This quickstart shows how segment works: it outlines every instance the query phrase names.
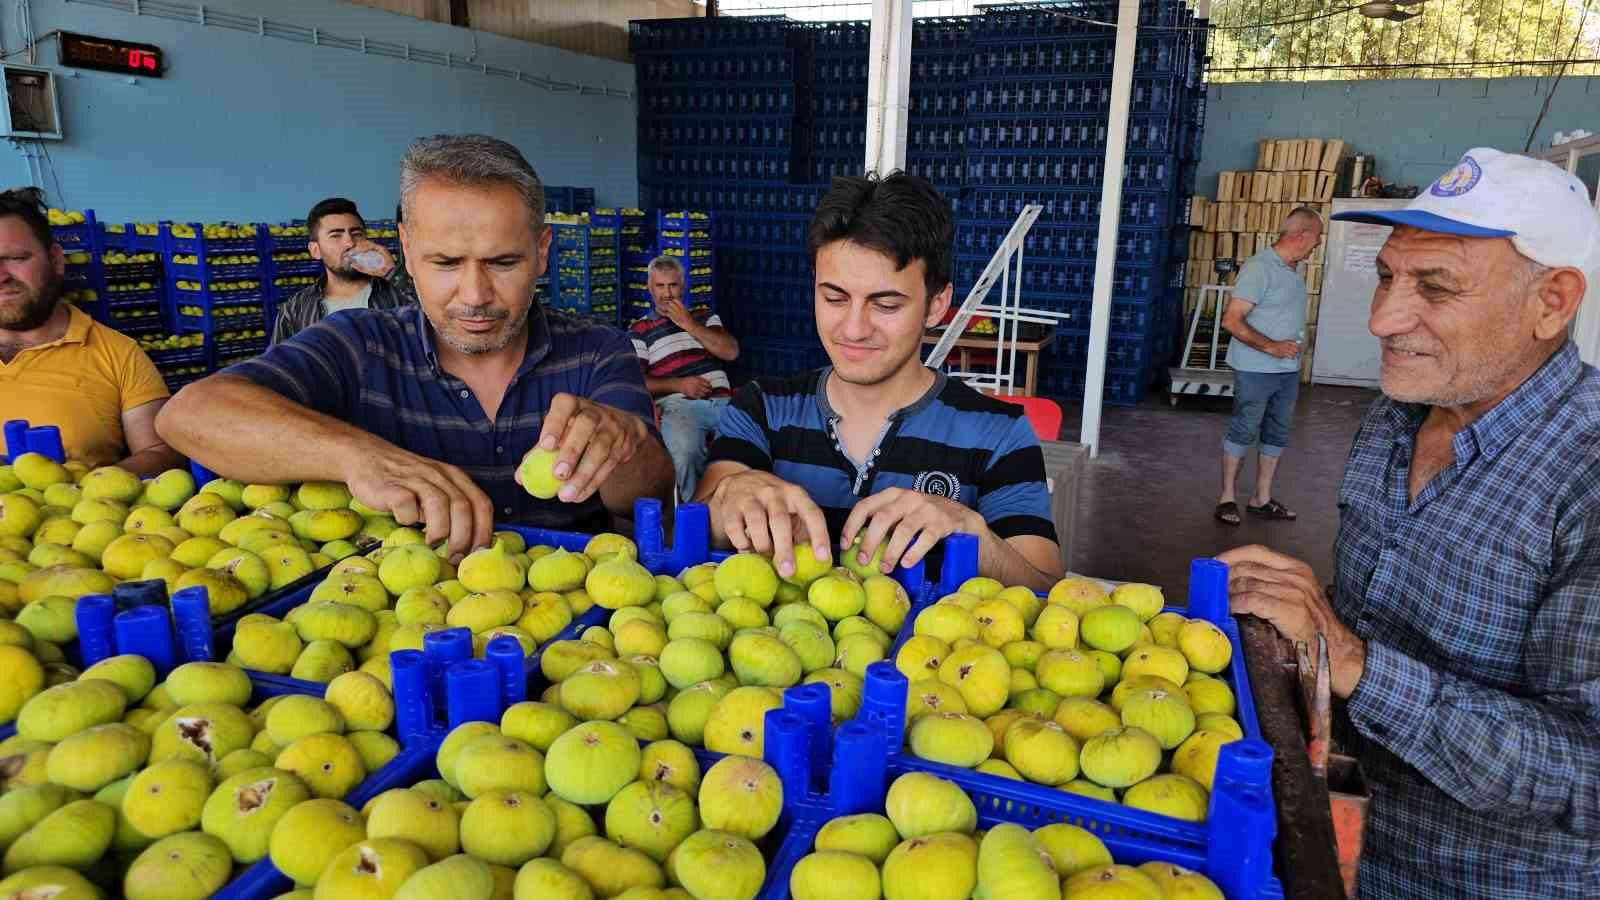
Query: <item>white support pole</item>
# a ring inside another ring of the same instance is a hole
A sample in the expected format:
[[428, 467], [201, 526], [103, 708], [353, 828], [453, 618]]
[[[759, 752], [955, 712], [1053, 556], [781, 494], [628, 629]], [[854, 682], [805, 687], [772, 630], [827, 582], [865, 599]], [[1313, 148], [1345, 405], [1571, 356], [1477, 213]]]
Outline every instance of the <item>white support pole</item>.
[[1088, 446], [1091, 458], [1098, 457], [1113, 275], [1115, 266], [1131, 95], [1131, 85], [1136, 47], [1139, 0], [1119, 0], [1106, 146], [1090, 324], [1086, 379], [1080, 441]]
[[865, 171], [885, 174], [905, 167], [908, 128], [909, 88], [912, 42], [912, 0], [873, 0], [869, 50], [869, 71]]

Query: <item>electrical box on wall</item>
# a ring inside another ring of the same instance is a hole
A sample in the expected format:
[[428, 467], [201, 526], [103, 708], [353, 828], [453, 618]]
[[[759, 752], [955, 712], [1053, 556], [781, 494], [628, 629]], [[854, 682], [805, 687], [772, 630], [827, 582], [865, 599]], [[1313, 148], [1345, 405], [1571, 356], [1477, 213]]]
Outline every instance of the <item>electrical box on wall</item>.
[[50, 69], [34, 66], [0, 63], [0, 82], [3, 82], [4, 102], [0, 107], [4, 113], [3, 130], [0, 137], [31, 139], [62, 139], [56, 80]]

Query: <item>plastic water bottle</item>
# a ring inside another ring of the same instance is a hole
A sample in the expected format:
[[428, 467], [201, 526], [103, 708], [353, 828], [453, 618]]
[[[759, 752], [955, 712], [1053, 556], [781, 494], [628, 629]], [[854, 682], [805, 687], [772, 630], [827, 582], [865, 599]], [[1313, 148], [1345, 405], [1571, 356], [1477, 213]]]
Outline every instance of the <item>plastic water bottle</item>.
[[354, 251], [350, 252], [348, 256], [349, 263], [357, 269], [370, 274], [380, 274], [385, 267], [385, 260], [382, 251], [370, 250]]

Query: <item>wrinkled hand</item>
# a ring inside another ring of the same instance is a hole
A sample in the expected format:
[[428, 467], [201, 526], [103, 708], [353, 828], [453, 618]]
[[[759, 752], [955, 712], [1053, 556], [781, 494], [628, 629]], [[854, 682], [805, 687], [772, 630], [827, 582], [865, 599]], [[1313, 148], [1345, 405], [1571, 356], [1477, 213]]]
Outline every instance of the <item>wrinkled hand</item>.
[[681, 300], [667, 299], [658, 302], [658, 310], [660, 314], [679, 327], [687, 330], [688, 326], [693, 323], [693, 317]]
[[706, 378], [697, 375], [684, 377], [678, 380], [678, 391], [690, 399], [701, 399], [709, 396], [714, 388]]
[[1314, 650], [1317, 633], [1323, 634], [1328, 644], [1332, 692], [1344, 699], [1354, 690], [1364, 670], [1366, 644], [1339, 620], [1313, 570], [1301, 561], [1258, 545], [1235, 548], [1216, 557], [1228, 565], [1231, 612], [1255, 615], [1270, 622], [1285, 638], [1306, 644]]
[[897, 565], [913, 565], [922, 559], [945, 537], [956, 532], [982, 534], [987, 527], [976, 512], [954, 500], [901, 488], [891, 488], [871, 495], [854, 506], [842, 529], [840, 540], [842, 548], [850, 548], [859, 532], [862, 541], [858, 561], [864, 564], [870, 561], [880, 545], [885, 545], [880, 569], [885, 573], [892, 572]]
[[[570, 394], [562, 393], [555, 395], [546, 414], [536, 447], [558, 452], [553, 475], [565, 482], [557, 495], [562, 502], [579, 503], [593, 495], [618, 467], [630, 461], [645, 442], [651, 440], [648, 427], [638, 416]], [[520, 467], [515, 480], [521, 485]]]
[[425, 541], [431, 545], [448, 538], [448, 555], [455, 561], [473, 549], [487, 545], [492, 537], [494, 508], [486, 494], [463, 472], [455, 466], [415, 454], [379, 441], [371, 451], [353, 455], [344, 479], [353, 497], [373, 509], [386, 510], [401, 525], [425, 524]]
[[826, 521], [820, 509], [803, 488], [783, 481], [770, 473], [757, 470], [748, 470], [731, 475], [719, 482], [711, 498], [712, 507], [718, 512], [724, 532], [735, 549], [771, 556], [778, 573], [785, 577], [795, 572], [793, 548], [796, 541], [808, 541], [817, 560], [831, 560]]

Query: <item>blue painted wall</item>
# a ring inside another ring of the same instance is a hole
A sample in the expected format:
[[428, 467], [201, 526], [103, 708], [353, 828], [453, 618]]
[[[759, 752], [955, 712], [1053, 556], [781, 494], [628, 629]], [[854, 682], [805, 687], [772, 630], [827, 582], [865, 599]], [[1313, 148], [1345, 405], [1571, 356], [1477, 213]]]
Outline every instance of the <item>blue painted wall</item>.
[[[158, 44], [167, 54], [167, 77], [133, 81], [113, 74], [58, 68], [55, 41], [40, 44], [37, 60], [58, 72], [65, 140], [44, 142], [50, 161], [31, 164], [25, 154], [39, 151], [0, 142], [0, 184], [41, 183], [57, 206], [95, 209], [104, 221], [157, 219], [271, 221], [302, 217], [314, 201], [327, 195], [349, 195], [372, 217], [392, 215], [398, 192], [398, 163], [407, 144], [418, 136], [444, 132], [482, 131], [516, 143], [547, 184], [594, 186], [602, 206], [636, 203], [635, 108], [633, 99], [551, 92], [512, 79], [300, 43], [60, 0], [31, 0], [36, 34], [62, 29]], [[468, 31], [328, 0], [208, 0], [204, 7], [321, 29], [345, 37], [397, 42], [465, 57], [473, 46]], [[633, 91], [633, 66], [480, 33], [478, 61], [570, 82]], [[2, 37], [8, 52], [20, 44], [7, 5]]]
[[[1257, 138], [1342, 138], [1357, 151], [1374, 155], [1380, 177], [1405, 184], [1427, 184], [1474, 145], [1521, 151], [1552, 82], [1543, 78], [1474, 79], [1423, 79], [1211, 85], [1208, 93], [1206, 122], [1197, 190], [1214, 197], [1218, 171], [1254, 168]], [[1562, 79], [1535, 137], [1534, 148], [1548, 147], [1553, 133], [1581, 128], [1600, 134], [1600, 77]]]

